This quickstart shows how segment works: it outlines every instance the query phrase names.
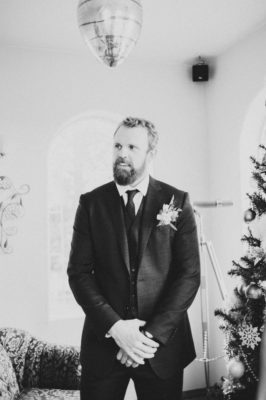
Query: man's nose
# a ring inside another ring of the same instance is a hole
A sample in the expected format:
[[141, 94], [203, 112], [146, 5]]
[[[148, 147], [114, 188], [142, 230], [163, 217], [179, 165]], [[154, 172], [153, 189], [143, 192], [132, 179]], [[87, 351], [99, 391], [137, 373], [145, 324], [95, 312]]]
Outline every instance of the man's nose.
[[128, 157], [128, 151], [126, 147], [122, 147], [120, 150], [119, 155], [120, 157], [125, 159], [126, 158]]

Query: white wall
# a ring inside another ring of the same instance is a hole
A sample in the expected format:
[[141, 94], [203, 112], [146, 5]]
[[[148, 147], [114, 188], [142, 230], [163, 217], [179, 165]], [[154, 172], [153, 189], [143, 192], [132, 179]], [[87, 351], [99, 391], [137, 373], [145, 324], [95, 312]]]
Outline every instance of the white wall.
[[[264, 80], [266, 72], [266, 55], [265, 51], [266, 39], [266, 29], [264, 28], [230, 49], [219, 57], [216, 61], [213, 78], [209, 83], [207, 91], [208, 156], [209, 162], [209, 190], [211, 199], [231, 199], [234, 203], [234, 207], [213, 210], [208, 214], [211, 221], [211, 236], [226, 279], [229, 290], [236, 284], [235, 280], [226, 276], [226, 271], [232, 267], [232, 259], [238, 260], [241, 255], [240, 238], [242, 234], [243, 218], [243, 212], [241, 194], [241, 179], [240, 160], [249, 163], [249, 155], [253, 155], [255, 150], [250, 144], [250, 138], [241, 136], [249, 108], [254, 99], [264, 86]], [[222, 373], [223, 361], [215, 363], [218, 367], [213, 369], [212, 380], [218, 380]], [[219, 334], [212, 340], [217, 353], [222, 346]], [[255, 123], [254, 128], [254, 136], [258, 136]]]
[[[24, 199], [26, 214], [20, 224], [18, 235], [12, 238], [14, 253], [10, 255], [0, 255], [0, 312], [1, 326], [13, 326], [26, 329], [33, 333], [46, 339], [63, 343], [79, 343], [82, 324], [82, 320], [49, 322], [47, 313], [48, 307], [47, 291], [48, 280], [47, 257], [46, 184], [46, 158], [49, 145], [54, 135], [63, 124], [75, 116], [86, 111], [98, 110], [146, 117], [154, 122], [161, 134], [161, 147], [155, 167], [155, 173], [157, 177], [190, 192], [194, 199], [202, 199], [207, 197], [206, 120], [204, 105], [204, 94], [205, 86], [193, 84], [187, 73], [187, 67], [183, 65], [149, 64], [150, 63], [134, 64], [129, 59], [119, 68], [111, 70], [100, 64], [88, 53], [84, 52], [84, 56], [77, 54], [62, 54], [41, 50], [10, 48], [0, 48], [0, 131], [3, 136], [7, 154], [6, 158], [0, 161], [1, 175], [10, 176], [16, 185], [27, 183], [31, 186], [31, 191]], [[204, 386], [202, 367], [194, 362], [186, 375], [185, 390]], [[201, 329], [199, 321], [199, 305], [197, 301], [191, 312], [194, 334], [197, 348], [201, 348]]]
[[[48, 321], [48, 292], [46, 209], [46, 156], [50, 141], [61, 126], [73, 117], [83, 112], [97, 110], [141, 116], [151, 119], [161, 132], [160, 150], [155, 167], [155, 173], [157, 177], [190, 192], [194, 199], [232, 199], [235, 207], [204, 211], [204, 218], [209, 238], [213, 241], [228, 287], [232, 288], [234, 281], [225, 274], [231, 266], [232, 259], [238, 259], [241, 254], [240, 239], [242, 229], [240, 157], [240, 144], [245, 141], [241, 133], [250, 104], [263, 87], [266, 68], [266, 56], [265, 52], [266, 34], [265, 28], [230, 49], [216, 60], [213, 78], [206, 85], [191, 83], [186, 66], [179, 64], [175, 65], [139, 63], [133, 64], [129, 58], [120, 68], [111, 70], [101, 65], [89, 55], [60, 54], [53, 52], [13, 48], [1, 48], [0, 83], [0, 130], [8, 157], [0, 161], [0, 174], [9, 176], [17, 187], [26, 182], [31, 185], [31, 191], [24, 199], [26, 214], [20, 221], [18, 234], [10, 240], [14, 245], [14, 253], [10, 255], [0, 255], [0, 310], [1, 326], [13, 326], [24, 328], [45, 339], [65, 343], [79, 343], [82, 320], [52, 322]], [[202, 367], [195, 362], [187, 370], [185, 390], [204, 386]], [[218, 332], [216, 319], [211, 318], [211, 357], [222, 354], [223, 336]], [[201, 329], [199, 319], [199, 301], [194, 304], [191, 314], [194, 335], [198, 352], [201, 348]], [[215, 281], [210, 271], [211, 311], [221, 305]], [[211, 381], [217, 381], [224, 372], [224, 363], [222, 359], [211, 365]]]

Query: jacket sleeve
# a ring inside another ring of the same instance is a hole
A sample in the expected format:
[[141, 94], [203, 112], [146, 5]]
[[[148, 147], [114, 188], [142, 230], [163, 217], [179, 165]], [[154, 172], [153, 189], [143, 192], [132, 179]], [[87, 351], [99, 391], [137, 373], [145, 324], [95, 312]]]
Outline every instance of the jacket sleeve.
[[88, 213], [86, 209], [84, 195], [81, 195], [79, 205], [76, 214], [74, 224], [70, 255], [67, 271], [68, 274], [70, 287], [78, 304], [80, 305], [85, 313], [93, 323], [93, 329], [99, 338], [103, 338], [114, 323], [121, 319], [119, 315], [114, 311], [103, 296], [95, 278], [95, 271], [97, 268], [93, 254], [93, 247], [91, 234], [91, 230]]
[[170, 280], [168, 281], [158, 305], [152, 317], [144, 328], [153, 335], [161, 344], [166, 344], [171, 335], [177, 330], [184, 319], [187, 310], [193, 302], [200, 284], [200, 264], [199, 249], [196, 223], [193, 210], [189, 201], [189, 195], [185, 193], [182, 207], [182, 211], [176, 225], [177, 229], [172, 248], [172, 263]]

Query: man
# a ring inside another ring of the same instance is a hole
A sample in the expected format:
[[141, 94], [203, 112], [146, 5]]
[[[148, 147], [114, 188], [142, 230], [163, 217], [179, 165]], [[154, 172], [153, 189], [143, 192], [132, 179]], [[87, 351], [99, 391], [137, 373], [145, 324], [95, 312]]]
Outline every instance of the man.
[[195, 354], [187, 312], [196, 294], [200, 281], [200, 273], [198, 243], [194, 215], [186, 193], [149, 177], [149, 166], [156, 153], [158, 135], [153, 125], [144, 119], [126, 118], [118, 127], [114, 135], [113, 164], [114, 181], [106, 184], [80, 197], [80, 203], [76, 215], [68, 271], [70, 286], [76, 299], [86, 314], [81, 343], [82, 376], [81, 381], [81, 400], [123, 400], [130, 377], [134, 380], [138, 400], [180, 400], [182, 395], [183, 368], [194, 359]]

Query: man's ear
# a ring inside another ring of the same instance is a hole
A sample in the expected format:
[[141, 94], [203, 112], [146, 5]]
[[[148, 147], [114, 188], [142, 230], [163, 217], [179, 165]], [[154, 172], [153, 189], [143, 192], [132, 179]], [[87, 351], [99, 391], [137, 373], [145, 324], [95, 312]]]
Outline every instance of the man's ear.
[[149, 151], [150, 157], [150, 161], [151, 161], [156, 157], [157, 153], [157, 149], [155, 149], [157, 148], [153, 149]]

